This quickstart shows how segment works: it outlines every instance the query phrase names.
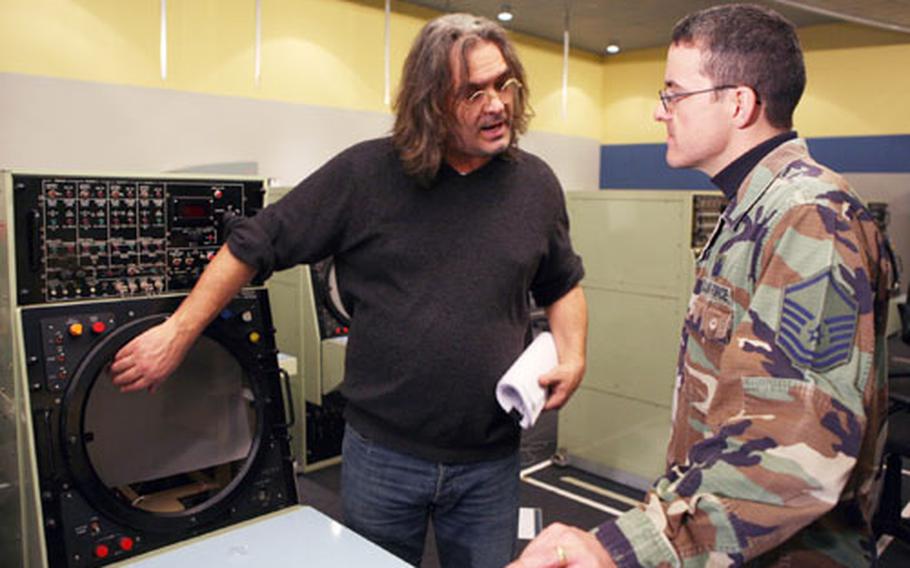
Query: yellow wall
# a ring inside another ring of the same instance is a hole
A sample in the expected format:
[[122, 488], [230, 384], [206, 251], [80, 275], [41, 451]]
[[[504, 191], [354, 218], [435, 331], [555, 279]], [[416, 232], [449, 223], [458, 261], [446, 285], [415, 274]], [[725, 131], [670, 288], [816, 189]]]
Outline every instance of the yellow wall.
[[151, 0], [126, 2], [114, 0], [74, 1], [56, 0], [0, 0], [0, 71], [26, 73], [59, 77], [145, 85], [154, 84], [158, 69], [158, 3]]
[[[833, 24], [800, 30], [808, 76], [807, 89], [794, 117], [795, 126], [802, 136], [813, 137], [904, 134], [910, 133], [910, 113], [903, 112], [910, 89], [910, 74], [903, 70], [910, 65], [910, 36], [879, 31], [848, 24]], [[604, 94], [602, 142], [606, 144], [656, 143], [664, 140], [664, 129], [651, 118], [663, 80], [665, 48], [628, 52], [606, 60], [604, 64]]]
[[[0, 0], [0, 72], [11, 72], [383, 112], [390, 110], [383, 102], [384, 17], [382, 0], [262, 0], [261, 83], [254, 82], [254, 0], [168, 0], [168, 77], [159, 77], [159, 0]], [[799, 133], [810, 137], [910, 133], [910, 113], [906, 112], [910, 73], [900, 71], [910, 60], [910, 41], [907, 37], [839, 23], [801, 30], [809, 78], [808, 89], [795, 117]], [[582, 52], [571, 51], [568, 115], [562, 113], [562, 46], [516, 34], [516, 46], [527, 69], [536, 116], [531, 129], [596, 139], [607, 144], [662, 142], [664, 130], [650, 118], [663, 77], [664, 48], [630, 52], [606, 59]], [[435, 12], [393, 1], [391, 71], [393, 94], [405, 55], [417, 31]]]
[[[255, 1], [251, 0], [171, 0], [167, 1], [168, 53], [167, 79], [162, 79], [159, 72], [160, 0], [0, 0], [0, 71], [295, 102], [365, 110], [383, 110], [384, 15], [381, 1], [353, 2], [338, 0], [263, 0], [262, 5], [261, 83], [254, 82]], [[396, 13], [392, 25], [392, 76], [395, 81], [409, 43], [429, 13], [415, 10]]]
[[871, 40], [878, 36], [885, 38], [891, 34], [861, 30], [857, 26], [834, 25], [809, 28], [800, 35], [806, 50], [807, 90], [795, 116], [796, 125], [804, 135], [813, 137], [865, 135], [910, 134], [910, 113], [904, 111], [910, 86], [910, 35], [902, 34], [899, 38], [905, 43], [884, 45], [862, 45], [862, 36], [868, 36]]
[[532, 129], [562, 134], [587, 137], [597, 140], [601, 137], [600, 122], [602, 113], [603, 85], [602, 75], [603, 69], [602, 58], [587, 53], [570, 51], [566, 114], [564, 119], [562, 98], [563, 54], [561, 45], [516, 35], [516, 46], [530, 82], [532, 106], [535, 112], [535, 117], [530, 124]]
[[[389, 111], [384, 102], [384, 1], [378, 0], [262, 0], [261, 82], [257, 85], [254, 79], [255, 6], [254, 0], [167, 0], [168, 52], [167, 79], [161, 79], [159, 68], [160, 0], [0, 0], [0, 71], [310, 104], [360, 110]], [[532, 129], [600, 139], [602, 58], [574, 51], [570, 57], [569, 115], [564, 119], [561, 112], [562, 46], [516, 35], [516, 44], [530, 77], [531, 103], [537, 113]], [[437, 13], [400, 2], [393, 2], [390, 73], [393, 95], [408, 48], [422, 25]]]
[[604, 96], [602, 132], [602, 144], [625, 144], [658, 142], [664, 140], [664, 128], [651, 119], [657, 98], [657, 92], [662, 87], [664, 71], [665, 48], [633, 51], [610, 58], [604, 63]]

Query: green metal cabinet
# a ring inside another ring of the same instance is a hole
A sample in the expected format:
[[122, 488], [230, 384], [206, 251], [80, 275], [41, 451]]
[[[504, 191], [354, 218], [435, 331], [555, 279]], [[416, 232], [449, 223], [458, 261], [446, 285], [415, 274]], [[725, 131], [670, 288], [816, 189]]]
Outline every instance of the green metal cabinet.
[[696, 212], [704, 195], [712, 202], [719, 198], [717, 193], [655, 190], [609, 191], [567, 193], [567, 200], [573, 244], [585, 263], [586, 276], [582, 283], [589, 309], [588, 369], [581, 386], [559, 416], [558, 456], [581, 468], [641, 488], [647, 487], [663, 470], [670, 425], [670, 415], [681, 326], [693, 283], [694, 255], [705, 234], [705, 224], [713, 225], [717, 215]]
[[[308, 450], [307, 428], [313, 426], [313, 412], [323, 408], [325, 395], [336, 392], [344, 377], [345, 338], [321, 339], [317, 310], [317, 301], [309, 266], [302, 265], [294, 268], [273, 274], [267, 283], [276, 331], [276, 341], [280, 352], [296, 359], [296, 376], [291, 377], [291, 395], [296, 419], [292, 431], [291, 446], [298, 470], [306, 472], [339, 463], [341, 455], [313, 457], [313, 452]], [[267, 197], [269, 203], [275, 203], [292, 188], [270, 188]]]

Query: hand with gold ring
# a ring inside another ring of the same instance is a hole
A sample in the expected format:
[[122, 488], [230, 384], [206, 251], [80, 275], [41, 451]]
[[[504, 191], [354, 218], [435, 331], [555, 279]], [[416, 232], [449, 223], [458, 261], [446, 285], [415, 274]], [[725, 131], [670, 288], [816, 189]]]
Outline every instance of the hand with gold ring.
[[568, 565], [568, 559], [565, 550], [561, 545], [557, 544], [556, 547], [556, 554], [558, 562], [560, 567]]
[[506, 568], [612, 568], [616, 566], [607, 552], [594, 535], [575, 527], [554, 523], [541, 532], [524, 550], [520, 557]]

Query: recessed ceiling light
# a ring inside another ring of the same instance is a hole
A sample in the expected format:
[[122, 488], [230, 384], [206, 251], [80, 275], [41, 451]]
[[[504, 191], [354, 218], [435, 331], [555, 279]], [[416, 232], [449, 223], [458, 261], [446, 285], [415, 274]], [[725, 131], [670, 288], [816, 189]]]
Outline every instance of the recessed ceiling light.
[[617, 54], [621, 51], [621, 47], [617, 44], [615, 43], [611, 43], [605, 48], [607, 54], [613, 55]]
[[497, 19], [503, 22], [508, 22], [512, 20], [514, 16], [511, 10], [511, 6], [507, 4], [503, 4], [500, 9], [499, 13], [497, 15]]

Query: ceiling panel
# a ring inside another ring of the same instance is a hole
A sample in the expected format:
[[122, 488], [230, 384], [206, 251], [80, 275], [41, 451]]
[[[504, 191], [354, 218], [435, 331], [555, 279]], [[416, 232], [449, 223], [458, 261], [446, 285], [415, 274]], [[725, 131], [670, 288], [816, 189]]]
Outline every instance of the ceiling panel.
[[783, 4], [824, 15], [846, 20], [903, 32], [910, 34], [910, 0], [778, 0], [778, 4]]
[[[519, 32], [561, 43], [568, 5], [570, 41], [574, 48], [602, 55], [606, 44], [617, 42], [625, 50], [662, 46], [667, 44], [672, 27], [684, 14], [724, 2], [715, 0], [514, 0], [504, 2], [497, 0], [410, 0], [410, 2], [444, 12], [467, 12], [494, 18], [503, 4], [510, 5], [515, 16], [514, 20], [504, 26]], [[777, 10], [799, 27], [840, 21], [832, 12], [841, 11], [853, 22], [861, 15], [864, 21], [906, 25], [910, 31], [910, 0], [821, 0], [789, 1], [757, 1]]]

